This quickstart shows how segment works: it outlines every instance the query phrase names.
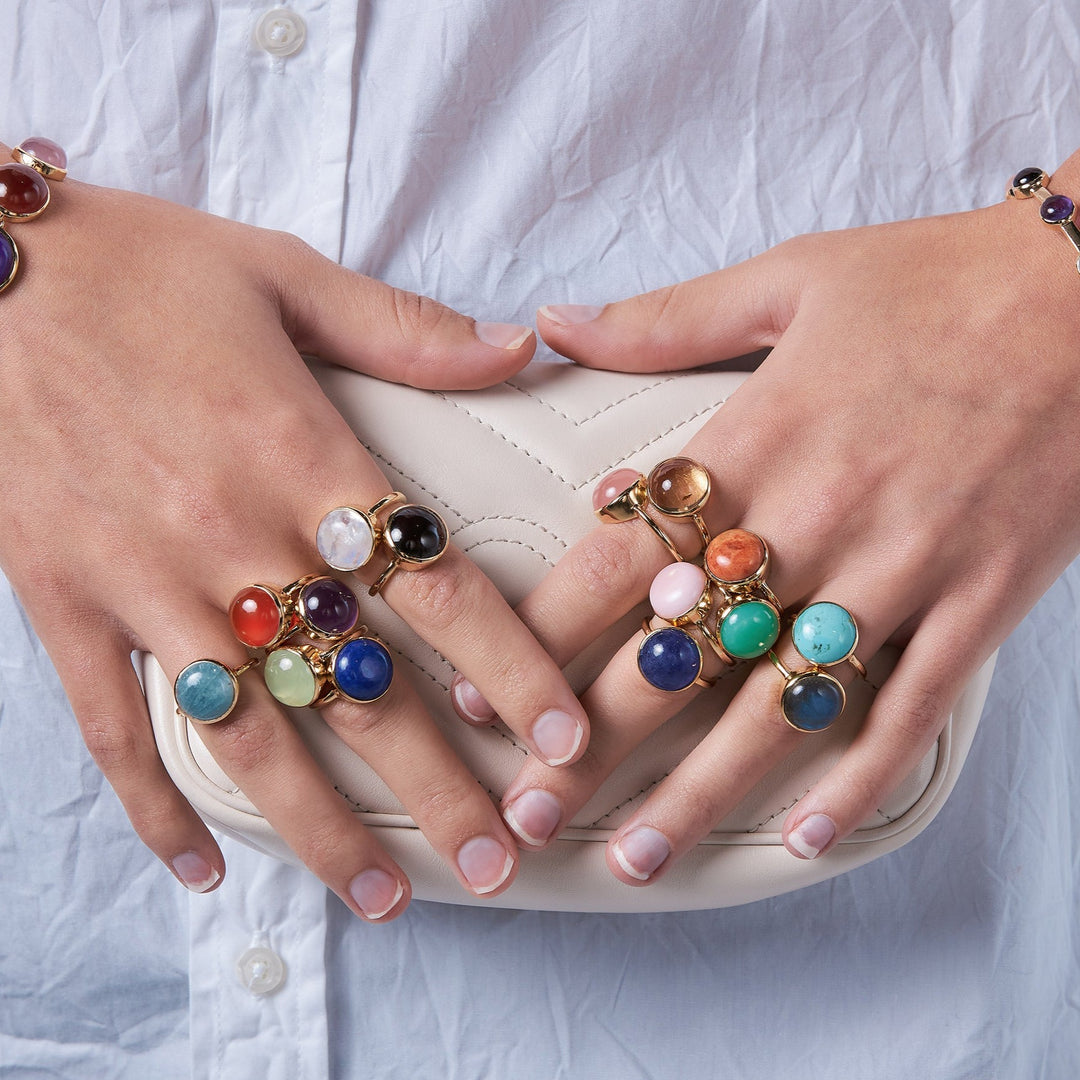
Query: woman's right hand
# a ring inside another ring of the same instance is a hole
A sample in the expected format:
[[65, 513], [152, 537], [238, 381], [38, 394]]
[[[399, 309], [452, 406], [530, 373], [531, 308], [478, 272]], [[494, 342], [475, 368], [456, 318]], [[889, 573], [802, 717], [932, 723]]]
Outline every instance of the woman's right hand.
[[[190, 889], [213, 889], [225, 872], [221, 851], [161, 764], [130, 653], [152, 651], [171, 680], [192, 660], [209, 656], [235, 669], [249, 656], [232, 634], [225, 610], [238, 589], [255, 581], [284, 584], [321, 568], [313, 537], [321, 515], [336, 505], [371, 506], [391, 487], [309, 373], [300, 351], [393, 381], [431, 388], [475, 388], [499, 382], [529, 362], [536, 340], [525, 327], [483, 323], [334, 265], [292, 236], [260, 230], [138, 195], [69, 182], [53, 187], [52, 203], [38, 220], [10, 228], [23, 254], [18, 276], [0, 298], [6, 328], [0, 346], [0, 454], [8, 473], [0, 519], [0, 561], [56, 666], [91, 753], [116, 791], [140, 837]], [[359, 915], [384, 919], [402, 912], [411, 894], [406, 876], [357, 820], [315, 763], [256, 671], [241, 676], [239, 705], [225, 721], [201, 729], [210, 753], [309, 867]], [[393, 574], [381, 595], [456, 667], [543, 760], [569, 763], [583, 752], [589, 728], [583, 711], [558, 669], [480, 571], [452, 546], [437, 563], [418, 572]], [[466, 889], [483, 896], [506, 889], [516, 870], [517, 846], [491, 801], [444, 740], [407, 681], [398, 674], [385, 697], [367, 706], [338, 701], [323, 710], [328, 723], [382, 776]]]

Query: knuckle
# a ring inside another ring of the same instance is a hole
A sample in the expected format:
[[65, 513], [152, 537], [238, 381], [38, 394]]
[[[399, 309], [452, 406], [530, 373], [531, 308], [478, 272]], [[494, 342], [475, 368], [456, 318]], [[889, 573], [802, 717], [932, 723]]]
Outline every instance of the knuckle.
[[[617, 763], [608, 756], [602, 756], [592, 744], [587, 744], [580, 756], [572, 765], [558, 768], [559, 784], [569, 782], [577, 798], [572, 800], [569, 792], [564, 795], [568, 803], [574, 801], [583, 805], [614, 769]], [[539, 786], [549, 786], [552, 781], [544, 779]], [[544, 765], [545, 777], [550, 776], [550, 767]]]
[[425, 374], [444, 362], [446, 358], [441, 339], [446, 328], [457, 316], [449, 308], [427, 296], [393, 287], [390, 305], [394, 325], [405, 352], [407, 382], [425, 383]]
[[687, 783], [681, 786], [674, 803], [679, 807], [679, 816], [677, 830], [679, 834], [694, 838], [706, 835], [722, 817], [722, 807], [716, 793], [711, 786]]
[[945, 715], [945, 705], [942, 697], [936, 687], [925, 685], [915, 685], [906, 689], [902, 702], [897, 703], [893, 711], [892, 726], [905, 742], [919, 746], [931, 740], [940, 727]]
[[[467, 812], [472, 801], [473, 793], [462, 790], [460, 786], [447, 783], [429, 783], [418, 794], [411, 807], [411, 816], [419, 823], [433, 823], [445, 830], [451, 822], [460, 819]], [[476, 831], [470, 823], [463, 823], [462, 835], [473, 835]], [[478, 796], [482, 792], [477, 784], [475, 792]]]
[[159, 839], [175, 833], [177, 822], [177, 818], [174, 809], [166, 799], [141, 799], [136, 802], [129, 800], [125, 805], [125, 811], [134, 830], [147, 846], [154, 850]]
[[274, 741], [267, 729], [269, 725], [261, 722], [258, 717], [243, 716], [229, 717], [224, 723], [212, 725], [206, 734], [212, 733], [212, 739], [204, 740], [212, 743], [211, 752], [227, 774], [239, 783], [239, 778], [262, 771], [269, 765], [275, 752]]
[[398, 571], [409, 586], [409, 603], [422, 617], [426, 625], [438, 631], [445, 630], [461, 619], [466, 610], [466, 590], [463, 570], [447, 560], [437, 565], [417, 571]]
[[637, 546], [626, 525], [619, 525], [617, 532], [615, 526], [585, 543], [579, 550], [576, 567], [578, 583], [591, 597], [606, 603], [632, 589], [635, 583], [627, 568], [632, 567], [637, 556]]
[[306, 822], [302, 833], [293, 842], [294, 850], [305, 865], [325, 881], [331, 877], [331, 868], [339, 866], [343, 860], [337, 856], [343, 847], [344, 833], [341, 823], [334, 819], [320, 819]]
[[80, 719], [80, 724], [86, 746], [93, 759], [105, 775], [128, 772], [136, 767], [141, 757], [139, 741], [134, 732], [111, 716], [100, 714]]
[[380, 740], [388, 733], [394, 730], [393, 726], [387, 723], [393, 714], [393, 707], [390, 703], [394, 696], [392, 689], [385, 697], [377, 701], [364, 704], [342, 701], [331, 703], [323, 710], [323, 714], [331, 726], [340, 734], [358, 742], [368, 744]]

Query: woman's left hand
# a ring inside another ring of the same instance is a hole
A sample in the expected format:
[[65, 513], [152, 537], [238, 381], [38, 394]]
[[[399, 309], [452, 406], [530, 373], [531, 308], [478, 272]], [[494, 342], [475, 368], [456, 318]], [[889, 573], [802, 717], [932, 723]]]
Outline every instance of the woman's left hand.
[[[853, 612], [860, 630], [858, 657], [865, 663], [888, 641], [904, 650], [849, 751], [789, 812], [783, 836], [791, 853], [812, 859], [852, 832], [928, 751], [967, 681], [1080, 549], [1080, 284], [1071, 247], [1039, 218], [1036, 201], [1025, 199], [958, 215], [800, 237], [733, 268], [598, 309], [567, 305], [540, 309], [540, 331], [552, 348], [582, 365], [623, 370], [658, 371], [695, 367], [771, 346], [769, 357], [684, 448], [712, 475], [715, 491], [705, 514], [711, 533], [738, 526], [760, 534], [771, 547], [769, 584], [792, 614], [814, 600], [832, 600]], [[609, 869], [628, 885], [650, 883], [712, 829], [766, 773], [808, 736], [786, 724], [778, 708], [781, 676], [763, 657], [716, 726], [618, 831], [608, 846]], [[646, 684], [635, 663], [640, 633], [620, 650], [582, 699], [593, 726], [589, 749], [576, 764], [555, 771], [531, 757], [503, 798], [505, 818], [526, 846], [542, 847], [579, 809], [626, 754], [698, 692], [666, 693]], [[643, 523], [600, 526], [567, 554], [518, 612], [561, 666], [646, 596], [654, 576], [671, 558]], [[1080, 192], [1080, 163], [1074, 159], [1052, 181], [1054, 191]], [[669, 532], [688, 555], [701, 549], [693, 526], [675, 525]], [[782, 637], [780, 655], [795, 659]]]

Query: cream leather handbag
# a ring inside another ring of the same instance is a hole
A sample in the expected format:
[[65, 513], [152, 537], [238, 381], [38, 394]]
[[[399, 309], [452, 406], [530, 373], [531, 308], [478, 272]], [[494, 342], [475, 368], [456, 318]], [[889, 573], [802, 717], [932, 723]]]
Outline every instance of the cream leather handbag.
[[[731, 372], [709, 371], [647, 377], [599, 372], [564, 364], [534, 363], [525, 372], [492, 389], [451, 394], [419, 391], [313, 363], [324, 389], [376, 458], [392, 486], [443, 514], [455, 542], [517, 603], [573, 543], [597, 524], [591, 510], [591, 489], [606, 472], [624, 465], [645, 473], [659, 460], [676, 454], [746, 376]], [[523, 854], [514, 886], [496, 899], [476, 900], [463, 890], [380, 779], [335, 736], [315, 711], [295, 711], [294, 719], [306, 742], [344, 797], [410, 876], [416, 898], [464, 904], [551, 910], [635, 912], [709, 908], [745, 903], [820, 882], [900, 847], [926, 828], [950, 792], [969, 748], [989, 684], [993, 658], [968, 686], [931, 752], [855, 833], [818, 861], [797, 860], [781, 844], [780, 829], [789, 809], [842, 754], [865, 717], [874, 690], [856, 679], [842, 719], [824, 733], [807, 735], [797, 752], [764, 779], [716, 829], [657, 883], [644, 888], [627, 887], [606, 868], [604, 845], [614, 830], [719, 718], [741, 679], [727, 677], [652, 735], [621, 765], [547, 851]], [[213, 761], [193, 728], [177, 714], [170, 685], [152, 657], [144, 657], [141, 669], [160, 753], [175, 782], [210, 825], [280, 859], [297, 860], [250, 802]], [[475, 729], [460, 721], [449, 706], [450, 667], [381, 601], [361, 594], [362, 616], [399, 654], [397, 660], [466, 764], [496, 798], [519, 769], [526, 753], [505, 728]], [[570, 667], [568, 674], [580, 692], [609, 656], [640, 626], [644, 604]], [[891, 667], [888, 655], [871, 663], [868, 683], [879, 685]], [[320, 565], [312, 542], [313, 570]]]

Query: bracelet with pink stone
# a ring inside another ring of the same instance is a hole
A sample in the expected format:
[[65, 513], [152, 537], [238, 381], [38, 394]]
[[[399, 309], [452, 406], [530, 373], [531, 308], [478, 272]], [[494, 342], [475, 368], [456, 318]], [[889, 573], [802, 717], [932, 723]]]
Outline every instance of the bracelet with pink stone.
[[15, 279], [20, 263], [19, 249], [6, 229], [12, 224], [33, 220], [45, 210], [50, 200], [50, 188], [46, 180], [61, 181], [65, 178], [67, 161], [65, 151], [51, 140], [40, 137], [32, 137], [22, 141], [12, 152], [13, 162], [0, 164], [0, 292]]

